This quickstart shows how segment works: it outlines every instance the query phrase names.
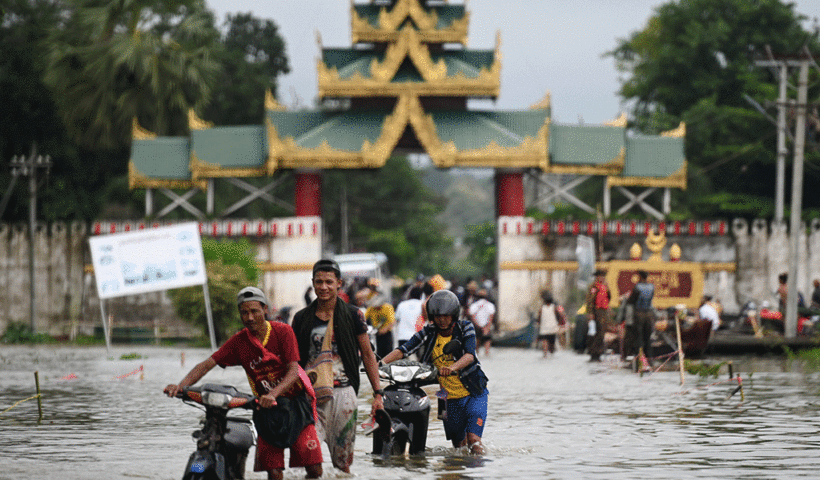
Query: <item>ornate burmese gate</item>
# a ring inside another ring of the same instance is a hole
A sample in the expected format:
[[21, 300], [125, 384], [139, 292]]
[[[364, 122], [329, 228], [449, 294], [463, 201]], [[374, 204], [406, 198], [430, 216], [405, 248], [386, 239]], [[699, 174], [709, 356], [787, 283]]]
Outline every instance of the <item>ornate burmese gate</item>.
[[[153, 192], [166, 194], [173, 202], [155, 215], [161, 217], [179, 206], [200, 219], [208, 215], [226, 216], [252, 200], [278, 201], [269, 194], [275, 183], [259, 188], [241, 180], [250, 177], [270, 177], [285, 169], [295, 174], [294, 216], [320, 218], [322, 170], [335, 168], [354, 169], [381, 168], [393, 154], [426, 153], [438, 168], [465, 167], [494, 168], [498, 224], [525, 216], [524, 172], [537, 172], [535, 203], [561, 198], [590, 210], [574, 196], [572, 188], [591, 176], [606, 176], [605, 211], [609, 211], [610, 190], [613, 186], [630, 199], [627, 209], [637, 205], [656, 217], [668, 212], [668, 200], [660, 212], [646, 202], [647, 192], [635, 194], [624, 187], [665, 188], [686, 188], [686, 164], [683, 148], [684, 127], [660, 136], [628, 135], [625, 116], [603, 125], [568, 125], [552, 123], [549, 94], [527, 109], [511, 111], [475, 110], [468, 108], [468, 99], [496, 99], [500, 90], [501, 53], [499, 36], [493, 50], [466, 49], [469, 15], [464, 5], [420, 0], [351, 4], [352, 47], [322, 49], [317, 65], [319, 97], [326, 109], [286, 111], [269, 92], [266, 96], [266, 113], [259, 126], [217, 127], [189, 113], [190, 137], [159, 137], [141, 128], [135, 118], [129, 177], [131, 189], [146, 189], [146, 215], [153, 215]], [[511, 287], [501, 289], [499, 307], [501, 320], [511, 327], [522, 322], [523, 307], [530, 299], [519, 296], [515, 272], [501, 268], [498, 281]], [[213, 212], [213, 185], [219, 179], [249, 192], [246, 198], [221, 212]], [[530, 259], [533, 250], [511, 238], [499, 243], [499, 263]], [[304, 265], [306, 282], [308, 265], [318, 258], [322, 250], [311, 240], [303, 251], [295, 248], [297, 264]], [[203, 191], [207, 197], [205, 213], [193, 206], [189, 200]], [[559, 181], [560, 176], [573, 175], [569, 183]], [[273, 264], [285, 260], [271, 257]]]

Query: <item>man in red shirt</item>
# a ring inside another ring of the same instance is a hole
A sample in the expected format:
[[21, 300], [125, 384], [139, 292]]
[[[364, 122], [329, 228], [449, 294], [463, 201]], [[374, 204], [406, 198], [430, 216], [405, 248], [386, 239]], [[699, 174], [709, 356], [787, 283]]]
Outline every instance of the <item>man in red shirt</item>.
[[[168, 385], [164, 390], [168, 396], [175, 397], [183, 388], [194, 384], [217, 365], [224, 367], [241, 365], [245, 370], [254, 394], [258, 396], [260, 408], [270, 408], [277, 405], [277, 397], [292, 398], [306, 394], [312, 405], [314, 423], [304, 427], [296, 442], [290, 446], [290, 467], [306, 467], [307, 478], [319, 478], [322, 474], [322, 453], [314, 425], [316, 420], [316, 400], [311, 384], [304, 371], [299, 365], [299, 353], [295, 336], [290, 326], [280, 322], [272, 322], [268, 320], [270, 314], [267, 300], [263, 292], [255, 287], [246, 287], [238, 293], [237, 302], [242, 322], [245, 328], [233, 336], [209, 358], [195, 366], [178, 385]], [[282, 479], [284, 467], [284, 450], [270, 445], [260, 435], [257, 439], [257, 452], [254, 471], [267, 471], [269, 479]]]
[[595, 331], [591, 342], [588, 349], [591, 357], [590, 361], [600, 361], [600, 357], [604, 352], [604, 336], [609, 314], [609, 304], [611, 296], [610, 292], [605, 280], [605, 271], [598, 270], [594, 273], [596, 278], [593, 284], [589, 288], [586, 299], [586, 307], [588, 316], [590, 321], [594, 322]]

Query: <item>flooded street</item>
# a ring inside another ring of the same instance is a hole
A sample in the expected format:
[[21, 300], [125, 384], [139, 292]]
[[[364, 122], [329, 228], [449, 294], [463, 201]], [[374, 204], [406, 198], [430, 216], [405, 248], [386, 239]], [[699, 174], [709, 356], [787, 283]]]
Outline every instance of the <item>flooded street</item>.
[[[709, 385], [727, 378], [725, 372], [717, 379], [686, 375], [686, 385], [680, 388], [678, 371], [639, 376], [608, 362], [592, 364], [584, 357], [565, 350], [545, 361], [538, 350], [498, 349], [482, 362], [490, 380], [489, 416], [483, 437], [489, 452], [481, 458], [455, 452], [445, 440], [439, 420], [431, 420], [427, 454], [418, 457], [384, 459], [370, 455], [371, 438], [359, 435], [352, 475], [339, 474], [325, 457], [325, 478], [440, 479], [552, 478], [556, 479], [713, 478], [783, 479], [816, 478], [820, 465], [820, 376], [784, 359], [734, 358], [735, 371], [743, 375], [744, 394], [726, 398], [736, 384]], [[43, 398], [43, 422], [37, 426], [37, 400], [26, 401], [0, 416], [0, 479], [179, 479], [194, 445], [190, 435], [203, 413], [160, 393], [165, 384], [178, 382], [190, 368], [209, 355], [209, 350], [131, 346], [113, 348], [109, 356], [103, 348], [2, 346], [0, 350], [0, 411], [35, 393], [34, 370], [38, 371]], [[250, 391], [243, 370], [236, 368], [211, 372], [204, 381], [231, 384]], [[360, 397], [360, 423], [369, 409], [369, 387], [363, 387]], [[287, 470], [284, 478], [304, 478], [304, 469]], [[252, 460], [245, 478], [262, 479], [265, 475], [251, 472]], [[119, 360], [123, 354], [137, 353], [143, 358]]]

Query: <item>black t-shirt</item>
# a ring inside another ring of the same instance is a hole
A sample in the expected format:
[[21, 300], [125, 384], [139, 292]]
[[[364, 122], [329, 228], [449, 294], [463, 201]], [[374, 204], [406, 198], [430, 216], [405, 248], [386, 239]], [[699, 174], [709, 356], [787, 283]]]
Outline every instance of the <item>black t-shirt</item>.
[[[309, 353], [309, 364], [318, 356], [321, 351], [328, 323], [314, 315], [310, 338]], [[333, 354], [333, 363], [334, 379], [342, 385], [348, 384], [348, 379], [346, 375], [339, 355], [337, 343], [333, 337], [331, 343]], [[358, 337], [359, 335], [367, 333], [367, 327], [364, 316], [361, 310], [357, 310], [357, 315], [353, 317], [354, 332], [354, 336]]]

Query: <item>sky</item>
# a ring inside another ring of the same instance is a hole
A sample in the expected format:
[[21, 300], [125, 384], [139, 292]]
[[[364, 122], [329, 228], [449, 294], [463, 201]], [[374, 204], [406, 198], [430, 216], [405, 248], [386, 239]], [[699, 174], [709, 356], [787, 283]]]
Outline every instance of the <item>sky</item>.
[[[625, 108], [617, 94], [620, 84], [614, 60], [602, 55], [616, 47], [618, 41], [643, 28], [658, 6], [669, 2], [654, 0], [469, 0], [466, 7], [471, 14], [468, 35], [468, 48], [486, 50], [495, 49], [496, 34], [500, 32], [502, 60], [500, 95], [494, 103], [481, 103], [479, 107], [503, 110], [520, 110], [540, 101], [548, 91], [551, 95], [553, 121], [564, 123], [601, 123], [617, 118]], [[349, 0], [206, 0], [221, 24], [226, 13], [252, 12], [258, 18], [273, 19], [285, 40], [291, 73], [279, 78], [278, 101], [284, 105], [312, 105], [317, 93], [316, 59], [320, 56], [317, 31], [324, 47], [347, 47], [351, 46]], [[800, 0], [795, 2], [797, 12], [812, 18], [820, 16], [820, 0]], [[465, 3], [459, 0], [450, 0], [454, 4]]]

